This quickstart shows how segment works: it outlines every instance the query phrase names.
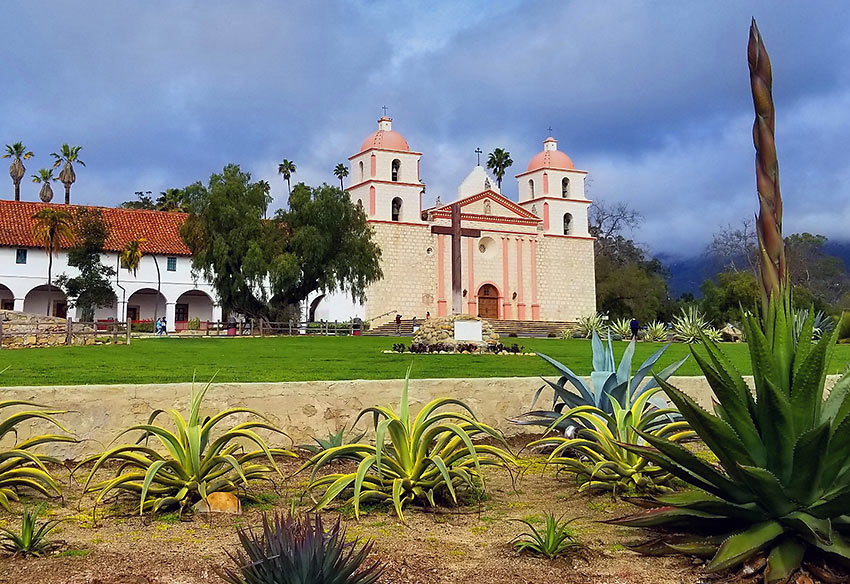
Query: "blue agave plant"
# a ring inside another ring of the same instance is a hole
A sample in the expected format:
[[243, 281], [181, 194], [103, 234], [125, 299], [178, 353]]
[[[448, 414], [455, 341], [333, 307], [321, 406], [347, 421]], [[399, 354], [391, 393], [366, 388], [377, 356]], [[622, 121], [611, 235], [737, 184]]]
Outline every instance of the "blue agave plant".
[[[629, 343], [618, 366], [615, 360], [610, 333], [605, 344], [594, 330], [592, 337], [593, 368], [590, 385], [563, 364], [541, 352], [537, 354], [552, 365], [561, 375], [557, 382], [543, 379], [547, 385], [540, 387], [535, 393], [531, 411], [522, 414], [512, 421], [522, 425], [536, 425], [549, 427], [557, 421], [556, 428], [569, 435], [586, 424], [580, 420], [566, 419], [559, 421], [563, 413], [580, 406], [592, 406], [610, 415], [614, 412], [613, 401], [617, 402], [621, 408], [629, 410], [644, 393], [659, 386], [657, 379], [666, 381], [687, 360], [687, 356], [669, 365], [654, 378], [650, 376], [652, 369], [671, 343], [669, 343], [657, 351], [641, 364], [634, 376], [630, 376], [635, 350], [635, 340]], [[533, 410], [541, 394], [548, 386], [554, 390], [552, 410]], [[662, 409], [668, 407], [663, 397], [658, 395], [648, 399], [646, 407]], [[671, 413], [657, 418], [654, 423], [659, 426], [682, 418], [677, 414]], [[573, 391], [567, 387], [572, 384]]]

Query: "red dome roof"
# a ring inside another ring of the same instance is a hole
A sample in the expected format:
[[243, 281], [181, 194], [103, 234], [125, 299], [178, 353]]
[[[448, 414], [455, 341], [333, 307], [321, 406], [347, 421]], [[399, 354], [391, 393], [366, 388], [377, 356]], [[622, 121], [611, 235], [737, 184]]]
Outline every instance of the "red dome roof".
[[379, 120], [379, 129], [375, 132], [369, 135], [363, 142], [361, 146], [361, 152], [372, 148], [403, 151], [409, 151], [410, 148], [405, 138], [400, 134], [391, 129], [391, 119], [386, 117]]
[[556, 144], [555, 139], [550, 137], [544, 143], [544, 150], [535, 155], [528, 164], [527, 172], [543, 169], [574, 170], [574, 163], [567, 154], [556, 149], [556, 147], [547, 147], [545, 144], [551, 142]]

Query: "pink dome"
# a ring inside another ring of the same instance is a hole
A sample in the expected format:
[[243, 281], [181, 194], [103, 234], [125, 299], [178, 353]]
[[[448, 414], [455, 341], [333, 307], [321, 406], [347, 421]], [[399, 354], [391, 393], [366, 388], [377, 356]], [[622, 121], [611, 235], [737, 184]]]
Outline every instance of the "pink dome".
[[574, 170], [574, 163], [567, 154], [556, 149], [556, 139], [549, 137], [544, 143], [544, 150], [535, 155], [528, 164], [527, 172], [543, 169]]
[[391, 129], [391, 118], [384, 117], [379, 120], [379, 129], [375, 132], [369, 135], [363, 142], [361, 146], [361, 152], [372, 148], [403, 151], [409, 151], [410, 148], [405, 138], [400, 134]]

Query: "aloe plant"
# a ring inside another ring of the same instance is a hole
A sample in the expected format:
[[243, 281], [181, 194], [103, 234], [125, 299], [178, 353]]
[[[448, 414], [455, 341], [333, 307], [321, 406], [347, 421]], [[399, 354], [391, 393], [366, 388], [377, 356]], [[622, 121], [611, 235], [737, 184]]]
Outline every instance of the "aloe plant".
[[674, 318], [673, 325], [674, 338], [679, 341], [691, 344], [696, 343], [700, 343], [703, 337], [706, 337], [713, 341], [718, 342], [720, 339], [720, 333], [705, 320], [704, 316], [696, 306], [691, 306], [686, 309], [682, 309], [682, 313]]
[[0, 549], [16, 556], [33, 556], [38, 557], [49, 553], [59, 547], [59, 543], [47, 540], [47, 535], [60, 524], [62, 520], [47, 520], [39, 523], [38, 518], [44, 507], [40, 506], [32, 509], [26, 509], [22, 515], [20, 529], [16, 531], [8, 528], [0, 527]]
[[626, 318], [622, 318], [613, 322], [613, 323], [610, 327], [610, 331], [615, 335], [619, 337], [623, 340], [630, 340], [632, 337], [632, 333], [630, 325], [630, 319]]
[[337, 430], [337, 432], [330, 432], [326, 438], [311, 437], [315, 444], [306, 444], [298, 445], [299, 448], [308, 452], [314, 455], [324, 451], [350, 443], [356, 443], [363, 439], [365, 432], [346, 440], [345, 433], [346, 430], [344, 426]]
[[[554, 391], [552, 410], [532, 410], [522, 414], [512, 421], [522, 425], [535, 425], [549, 427], [554, 421], [557, 428], [564, 432], [581, 427], [594, 427], [581, 417], [574, 419], [563, 414], [573, 408], [591, 406], [610, 416], [614, 411], [614, 402], [624, 409], [631, 409], [636, 401], [645, 393], [659, 386], [657, 381], [648, 375], [669, 346], [670, 342], [655, 352], [640, 365], [632, 377], [631, 372], [636, 345], [633, 339], [627, 346], [618, 366], [616, 362], [610, 336], [605, 345], [594, 330], [592, 334], [592, 370], [589, 384], [562, 363], [542, 353], [537, 354], [553, 366], [561, 375], [556, 383], [544, 378], [546, 384], [536, 391], [533, 398], [531, 408], [535, 406], [543, 391], [550, 388]], [[652, 409], [664, 409], [668, 406], [664, 399], [653, 392], [643, 405]], [[668, 366], [657, 375], [666, 381], [687, 360], [687, 356]], [[679, 419], [676, 413], [671, 412], [662, 417], [654, 418], [650, 427]], [[568, 388], [568, 384], [572, 386], [573, 392]]]
[[527, 526], [527, 530], [516, 537], [510, 542], [517, 552], [527, 552], [551, 559], [571, 553], [584, 547], [576, 538], [570, 525], [576, 518], [564, 521], [563, 516], [559, 518], [550, 513], [544, 513], [544, 525], [539, 529], [529, 519], [515, 520]]
[[[178, 506], [181, 512], [194, 501], [207, 498], [210, 493], [234, 491], [274, 471], [282, 476], [272, 456], [297, 456], [289, 450], [270, 447], [254, 430], [263, 429], [282, 434], [284, 433], [256, 411], [240, 407], [227, 409], [205, 418], [201, 417], [201, 406], [211, 382], [196, 392], [193, 387], [188, 419], [175, 409], [153, 411], [146, 424], [135, 425], [121, 432], [113, 442], [126, 434], [138, 431], [141, 435], [135, 444], [124, 444], [88, 458], [81, 462], [78, 467], [95, 460], [84, 486], [84, 492], [97, 491], [95, 506], [114, 490], [129, 493], [138, 498], [140, 513]], [[213, 432], [221, 422], [237, 414], [251, 414], [260, 419], [239, 423], [214, 438]], [[92, 484], [93, 477], [110, 461], [120, 462], [114, 477]], [[173, 423], [174, 430], [154, 423], [161, 414], [167, 414]], [[160, 452], [147, 445], [150, 438], [156, 438], [166, 451]], [[259, 450], [245, 452], [242, 442], [253, 443]], [[262, 457], [268, 461], [268, 466], [254, 462]]]
[[[398, 413], [387, 407], [369, 407], [361, 411], [354, 425], [364, 416], [372, 414], [377, 445], [359, 443], [335, 447], [314, 456], [304, 464], [298, 472], [312, 467], [310, 490], [323, 489], [324, 493], [314, 507], [318, 512], [340, 496], [346, 496], [353, 505], [355, 516], [359, 518], [362, 501], [392, 502], [398, 517], [404, 521], [403, 508], [406, 504], [416, 501], [435, 507], [437, 495], [447, 495], [457, 504], [456, 487], [477, 488], [484, 483], [480, 468], [485, 465], [505, 466], [514, 463], [512, 455], [506, 450], [496, 446], [474, 443], [475, 437], [487, 437], [508, 447], [502, 436], [489, 426], [478, 421], [469, 407], [461, 401], [449, 398], [436, 399], [425, 405], [414, 418], [411, 413], [409, 403], [409, 368], [401, 394]], [[318, 471], [331, 461], [351, 457], [358, 459], [357, 467], [353, 472], [333, 473], [317, 478]], [[462, 412], [444, 411], [440, 409], [450, 405], [458, 406]]]
[[594, 313], [589, 315], [583, 316], [578, 318], [576, 332], [585, 338], [590, 338], [594, 332], [599, 335], [604, 334], [607, 330], [607, 325], [606, 325], [602, 315]]
[[665, 342], [668, 338], [668, 329], [665, 323], [655, 320], [648, 324], [645, 331], [645, 340], [652, 342]]
[[[44, 463], [60, 463], [56, 459], [32, 452], [38, 445], [54, 442], [72, 443], [77, 441], [72, 436], [58, 434], [46, 434], [34, 436], [22, 441], [17, 441], [9, 448], [0, 448], [0, 507], [10, 511], [10, 501], [18, 501], [20, 489], [29, 489], [49, 497], [51, 493], [60, 494], [60, 486]], [[17, 436], [17, 427], [24, 422], [35, 420], [42, 420], [69, 434], [71, 433], [59, 423], [55, 416], [65, 412], [56, 410], [40, 409], [34, 410], [18, 411], [0, 422], [0, 443], [8, 436]], [[33, 402], [21, 400], [0, 401], [0, 411], [19, 406], [41, 408], [47, 407]]]
[[372, 584], [379, 579], [384, 570], [384, 565], [378, 562], [366, 563], [374, 545], [370, 541], [361, 546], [358, 538], [349, 541], [339, 519], [326, 530], [320, 515], [308, 515], [302, 519], [276, 514], [271, 520], [263, 513], [261, 531], [257, 533], [248, 529], [239, 529], [238, 534], [242, 549], [234, 554], [227, 553], [236, 567], [225, 569], [219, 573], [228, 584], [346, 584]]
[[750, 29], [748, 55], [755, 112], [756, 175], [760, 207], [757, 224], [762, 305], [760, 317], [748, 312], [743, 318], [752, 364], [755, 395], [717, 345], [704, 339], [707, 357], [693, 353], [716, 397], [715, 414], [708, 413], [684, 393], [661, 380], [662, 387], [719, 462], [719, 469], [678, 445], [645, 432], [638, 432], [651, 446], [628, 446], [699, 490], [654, 497], [641, 502], [648, 510], [616, 520], [616, 524], [662, 530], [635, 549], [649, 553], [688, 553], [709, 558], [708, 571], [733, 570], [757, 554], [767, 558], [761, 578], [768, 583], [787, 582], [805, 561], [833, 565], [850, 560], [850, 375], [844, 374], [824, 398], [825, 377], [838, 333], [834, 332], [812, 345], [814, 314], [810, 314], [796, 337], [781, 228], [782, 210], [774, 134], [774, 115], [769, 58], [754, 20]]

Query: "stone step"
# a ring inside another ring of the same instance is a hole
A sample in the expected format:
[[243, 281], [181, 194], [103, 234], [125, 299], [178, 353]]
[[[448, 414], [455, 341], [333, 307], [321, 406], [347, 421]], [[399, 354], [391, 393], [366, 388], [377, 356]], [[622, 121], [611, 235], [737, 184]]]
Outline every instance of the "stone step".
[[[494, 320], [489, 321], [493, 326], [494, 330], [504, 337], [514, 336], [518, 337], [533, 338], [561, 337], [563, 330], [574, 325], [574, 322], [560, 321]], [[412, 320], [402, 320], [400, 326], [400, 334], [397, 333], [396, 324], [392, 322], [383, 324], [363, 333], [367, 335], [374, 336], [412, 336]], [[420, 325], [423, 321], [417, 320]]]

